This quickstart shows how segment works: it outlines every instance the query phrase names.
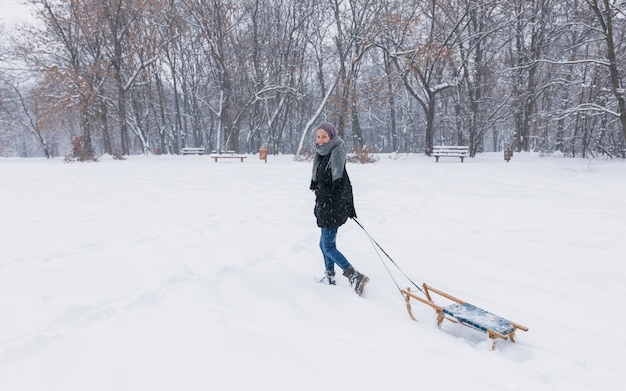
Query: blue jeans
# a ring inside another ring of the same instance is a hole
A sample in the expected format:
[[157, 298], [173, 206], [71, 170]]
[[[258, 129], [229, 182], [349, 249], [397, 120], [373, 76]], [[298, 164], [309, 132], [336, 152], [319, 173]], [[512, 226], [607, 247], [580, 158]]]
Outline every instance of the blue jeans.
[[336, 237], [338, 229], [337, 227], [333, 228], [323, 228], [321, 230], [320, 246], [323, 256], [326, 270], [334, 271], [334, 265], [339, 266], [342, 270], [349, 266], [350, 264], [343, 254], [336, 248]]

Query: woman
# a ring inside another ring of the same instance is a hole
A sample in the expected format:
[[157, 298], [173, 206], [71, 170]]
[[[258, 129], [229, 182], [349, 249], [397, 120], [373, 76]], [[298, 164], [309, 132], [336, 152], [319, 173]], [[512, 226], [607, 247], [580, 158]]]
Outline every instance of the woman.
[[348, 218], [356, 218], [351, 183], [345, 168], [346, 160], [346, 147], [344, 142], [339, 136], [333, 124], [326, 122], [320, 124], [317, 131], [316, 148], [310, 189], [315, 191], [316, 201], [314, 212], [317, 220], [317, 224], [321, 229], [320, 247], [324, 258], [325, 268], [325, 275], [322, 281], [335, 286], [335, 264], [343, 270], [343, 275], [348, 278], [350, 284], [358, 295], [361, 295], [369, 278], [355, 270], [345, 257], [336, 247], [336, 237], [338, 228], [346, 222]]

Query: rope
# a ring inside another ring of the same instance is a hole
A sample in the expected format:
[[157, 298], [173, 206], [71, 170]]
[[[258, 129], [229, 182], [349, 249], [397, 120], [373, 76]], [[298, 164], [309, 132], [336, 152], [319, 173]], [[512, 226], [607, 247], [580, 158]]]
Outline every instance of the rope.
[[381, 246], [369, 233], [359, 221], [358, 221], [356, 217], [353, 219], [365, 233], [376, 252], [387, 272], [400, 292], [400, 294], [402, 290], [399, 286], [396, 280], [392, 274], [388, 266], [380, 254], [379, 251], [383, 253], [396, 268], [401, 272], [403, 276], [421, 292], [424, 293], [424, 291], [407, 275], [391, 257]]

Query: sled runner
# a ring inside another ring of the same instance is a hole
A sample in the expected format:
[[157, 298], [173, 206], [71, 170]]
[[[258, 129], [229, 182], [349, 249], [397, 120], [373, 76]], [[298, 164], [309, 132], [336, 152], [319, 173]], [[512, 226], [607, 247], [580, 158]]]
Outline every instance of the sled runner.
[[[405, 297], [407, 310], [411, 319], [417, 321], [412, 312], [410, 302], [411, 298], [415, 299], [432, 307], [437, 312], [437, 323], [439, 328], [444, 319], [475, 329], [488, 334], [489, 338], [493, 339], [492, 350], [494, 350], [497, 343], [500, 339], [509, 339], [515, 343], [515, 332], [519, 329], [528, 332], [528, 328], [519, 324], [500, 317], [432, 287], [424, 283], [423, 287], [427, 300], [417, 296], [412, 293], [409, 288], [401, 291]], [[453, 304], [442, 306], [435, 304], [429, 292], [433, 292], [453, 302]]]

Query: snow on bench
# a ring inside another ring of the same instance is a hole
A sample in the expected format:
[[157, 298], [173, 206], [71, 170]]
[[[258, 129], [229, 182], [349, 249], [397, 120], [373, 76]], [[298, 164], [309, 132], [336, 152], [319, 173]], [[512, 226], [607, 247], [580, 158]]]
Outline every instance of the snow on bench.
[[186, 147], [181, 149], [182, 155], [186, 155], [193, 154], [203, 155], [204, 153], [204, 148], [200, 147]]
[[226, 151], [226, 153], [225, 154], [221, 154], [215, 153], [211, 154], [210, 157], [213, 158], [216, 163], [218, 162], [218, 159], [232, 159], [232, 158], [236, 159], [240, 159], [241, 163], [243, 163], [245, 158], [248, 156], [244, 155], [235, 154], [235, 151]]
[[469, 146], [449, 146], [437, 145], [433, 146], [433, 150], [432, 155], [436, 158], [436, 162], [438, 162], [439, 157], [459, 157], [463, 163], [464, 158], [469, 156]]

